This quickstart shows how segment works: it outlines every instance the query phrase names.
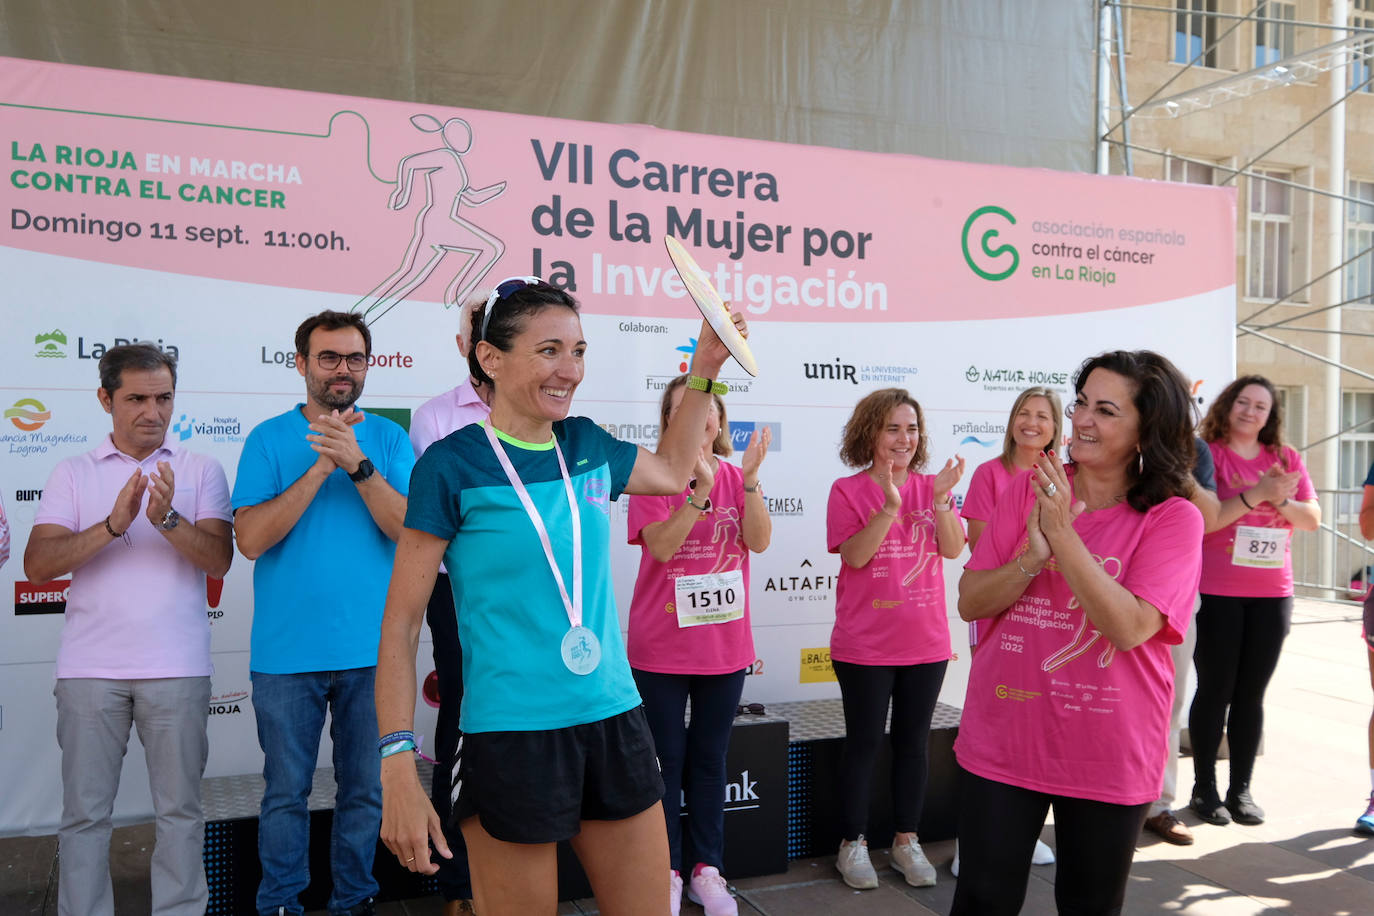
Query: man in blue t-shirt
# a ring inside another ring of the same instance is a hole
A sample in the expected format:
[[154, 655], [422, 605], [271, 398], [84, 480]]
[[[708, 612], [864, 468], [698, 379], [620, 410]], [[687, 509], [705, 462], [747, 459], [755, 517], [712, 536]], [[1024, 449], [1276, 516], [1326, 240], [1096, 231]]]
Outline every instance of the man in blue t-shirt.
[[256, 426], [244, 443], [232, 496], [238, 547], [255, 565], [250, 664], [254, 707], [266, 781], [259, 822], [259, 854], [263, 873], [255, 904], [260, 914], [304, 913], [297, 896], [308, 885], [309, 796], [326, 709], [330, 710], [336, 793], [331, 850], [333, 889], [327, 905], [330, 915], [374, 913], [373, 859], [381, 821], [380, 763], [373, 692], [380, 624], [395, 548], [403, 523], [414, 453], [406, 434], [395, 422], [353, 408], [363, 388], [371, 350], [371, 334], [359, 315], [326, 310], [304, 321], [296, 332], [296, 368], [306, 382], [306, 401]]

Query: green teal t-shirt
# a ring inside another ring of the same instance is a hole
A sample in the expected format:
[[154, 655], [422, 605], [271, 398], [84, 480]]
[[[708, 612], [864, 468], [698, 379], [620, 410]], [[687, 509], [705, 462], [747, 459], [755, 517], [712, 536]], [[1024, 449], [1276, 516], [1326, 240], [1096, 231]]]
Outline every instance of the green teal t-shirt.
[[[627, 482], [638, 452], [633, 444], [617, 440], [586, 418], [574, 417], [552, 425], [567, 464], [581, 520], [583, 548], [583, 622], [600, 640], [603, 658], [589, 675], [575, 675], [563, 665], [560, 647], [570, 623], [537, 534], [488, 441], [482, 423], [468, 426], [429, 446], [414, 469], [405, 526], [451, 541], [444, 555], [456, 609], [463, 660], [464, 692], [460, 722], [463, 732], [547, 730], [598, 721], [625, 712], [641, 703], [626, 659], [609, 569], [610, 501], [618, 498]], [[502, 436], [502, 444], [544, 522], [565, 584], [572, 590], [572, 526], [566, 494], [552, 442], [534, 445]]]

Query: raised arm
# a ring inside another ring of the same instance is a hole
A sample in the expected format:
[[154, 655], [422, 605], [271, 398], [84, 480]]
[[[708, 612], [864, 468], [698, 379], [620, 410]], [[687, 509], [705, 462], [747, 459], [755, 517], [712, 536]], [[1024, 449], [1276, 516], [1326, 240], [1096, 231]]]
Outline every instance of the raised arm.
[[[228, 521], [216, 518], [193, 519], [182, 517], [173, 528], [165, 530], [160, 525], [170, 510], [174, 509], [175, 477], [169, 462], [159, 461], [157, 474], [150, 474], [147, 483], [148, 500], [145, 512], [147, 518], [159, 532], [183, 557], [212, 578], [221, 578], [229, 571], [233, 554], [231, 526]], [[228, 504], [221, 471], [215, 468], [221, 482], [218, 488], [222, 504]]]
[[960, 555], [966, 542], [965, 534], [953, 502], [952, 491], [961, 478], [965, 468], [965, 458], [957, 457], [948, 461], [935, 478], [933, 494], [937, 543], [941, 556], [947, 559], [954, 559]]
[[[47, 582], [80, 568], [113, 543], [120, 540], [139, 513], [147, 478], [136, 468], [117, 495], [107, 517], [83, 530], [75, 531], [58, 524], [37, 524], [32, 529], [24, 556], [24, 574], [33, 583]], [[49, 484], [50, 488], [58, 483], [59, 473]]]
[[[1109, 575], [1073, 529], [1073, 521], [1082, 510], [1082, 503], [1072, 501], [1070, 486], [1059, 457], [1052, 453], [1037, 466], [1032, 478], [1042, 485], [1037, 488], [1037, 506], [1040, 511], [1040, 525], [1059, 569], [1092, 625], [1119, 650], [1127, 651], [1145, 642], [1163, 627], [1166, 618], [1160, 609], [1135, 595]], [[1044, 488], [1052, 484], [1056, 491], [1048, 496]]]
[[254, 505], [240, 507], [234, 514], [234, 530], [239, 551], [248, 559], [255, 560], [285, 537], [300, 519], [335, 466], [329, 458], [321, 454], [310, 468], [276, 497]]
[[[632, 494], [669, 494], [679, 492], [686, 486], [699, 454], [701, 433], [705, 427], [711, 393], [688, 388], [684, 392], [677, 414], [667, 428], [655, 453], [641, 447], [625, 490]], [[714, 381], [730, 353], [708, 322], [703, 321], [689, 374]], [[733, 313], [732, 319], [742, 335], [747, 337], [748, 329], [742, 313]]]

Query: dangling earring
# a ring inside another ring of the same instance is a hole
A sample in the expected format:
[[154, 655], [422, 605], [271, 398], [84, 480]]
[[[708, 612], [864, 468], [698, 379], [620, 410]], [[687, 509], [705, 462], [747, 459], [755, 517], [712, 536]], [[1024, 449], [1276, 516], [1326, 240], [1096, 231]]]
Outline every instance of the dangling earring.
[[1138, 447], [1138, 476], [1143, 476], [1144, 471], [1144, 467], [1143, 454]]

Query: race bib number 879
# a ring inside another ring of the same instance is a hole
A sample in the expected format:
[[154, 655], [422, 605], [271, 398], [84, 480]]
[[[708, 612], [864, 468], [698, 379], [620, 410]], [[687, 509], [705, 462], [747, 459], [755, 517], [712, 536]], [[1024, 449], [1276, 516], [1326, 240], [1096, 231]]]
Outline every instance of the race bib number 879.
[[1280, 568], [1284, 565], [1289, 533], [1289, 529], [1251, 526], [1238, 526], [1234, 543], [1232, 565], [1259, 568]]

